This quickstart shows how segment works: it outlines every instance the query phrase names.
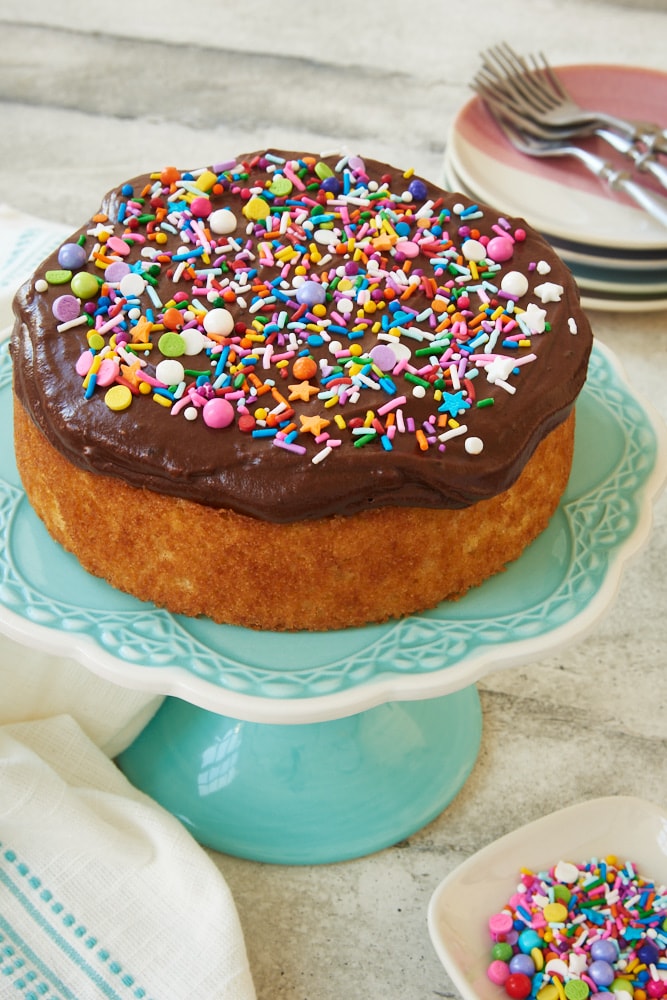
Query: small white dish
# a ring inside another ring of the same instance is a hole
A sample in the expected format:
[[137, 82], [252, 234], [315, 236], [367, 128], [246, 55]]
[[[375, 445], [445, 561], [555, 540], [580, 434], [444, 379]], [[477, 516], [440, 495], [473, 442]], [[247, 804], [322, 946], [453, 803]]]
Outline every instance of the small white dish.
[[592, 858], [616, 855], [620, 861], [634, 861], [640, 873], [658, 883], [667, 884], [667, 810], [637, 797], [619, 796], [589, 800], [548, 815], [497, 840], [468, 859], [443, 880], [432, 896], [428, 911], [429, 933], [438, 956], [463, 1000], [503, 1000], [504, 991], [487, 978], [487, 968], [490, 963], [491, 942], [488, 930], [488, 918], [503, 907], [516, 889], [521, 866], [540, 872], [562, 859], [582, 864]]

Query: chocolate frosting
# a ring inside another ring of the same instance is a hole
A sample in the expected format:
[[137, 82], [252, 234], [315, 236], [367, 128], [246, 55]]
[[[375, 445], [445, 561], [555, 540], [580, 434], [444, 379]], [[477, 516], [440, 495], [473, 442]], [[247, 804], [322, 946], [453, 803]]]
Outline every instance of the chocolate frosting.
[[99, 213], [39, 266], [15, 297], [16, 321], [11, 341], [16, 395], [51, 444], [80, 468], [121, 478], [133, 485], [280, 523], [390, 505], [456, 508], [503, 492], [515, 481], [540, 440], [566, 417], [584, 383], [592, 336], [570, 272], [546, 242], [521, 219], [508, 219], [460, 194], [449, 194], [410, 172], [360, 158], [264, 151], [188, 173], [171, 168], [130, 181], [106, 195]]

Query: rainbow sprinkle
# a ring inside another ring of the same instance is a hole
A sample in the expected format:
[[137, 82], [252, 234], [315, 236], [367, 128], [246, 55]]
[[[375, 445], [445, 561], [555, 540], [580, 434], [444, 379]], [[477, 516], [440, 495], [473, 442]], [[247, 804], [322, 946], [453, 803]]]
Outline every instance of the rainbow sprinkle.
[[[525, 302], [525, 276], [511, 270], [511, 257], [526, 233], [500, 218], [494, 224], [492, 237], [482, 236], [474, 226], [481, 213], [478, 206], [459, 204], [449, 210], [412, 171], [371, 181], [360, 157], [287, 159], [270, 151], [245, 162], [232, 161], [185, 173], [171, 167], [153, 175], [140, 191], [127, 184], [116, 193], [114, 218], [99, 213], [78, 243], [65, 244], [59, 252], [59, 269], [46, 273], [35, 288], [70, 285], [52, 304], [59, 334], [85, 331], [87, 339], [76, 367], [87, 401], [101, 397], [116, 415], [148, 400], [189, 423], [202, 420], [212, 430], [232, 429], [318, 465], [342, 447], [391, 449], [407, 434], [420, 452], [444, 453], [450, 441], [468, 434], [467, 418], [478, 411], [493, 419], [493, 398], [500, 392], [514, 394], [526, 368], [535, 361], [534, 339], [550, 331], [547, 303], [560, 300], [561, 286], [544, 281], [539, 302]], [[428, 403], [425, 419], [410, 416], [410, 399]], [[478, 429], [465, 447], [471, 457], [483, 451]], [[365, 418], [345, 414], [360, 407], [366, 410]]]
[[658, 1000], [667, 995], [667, 890], [640, 873], [636, 865], [612, 856], [576, 864], [563, 860], [547, 871], [534, 873], [522, 868], [517, 889], [503, 909], [489, 918], [489, 929], [493, 943], [488, 974], [491, 981], [504, 988], [506, 994], [518, 1000], [531, 996], [543, 1000], [585, 1000], [590, 994], [613, 995], [614, 1000]]

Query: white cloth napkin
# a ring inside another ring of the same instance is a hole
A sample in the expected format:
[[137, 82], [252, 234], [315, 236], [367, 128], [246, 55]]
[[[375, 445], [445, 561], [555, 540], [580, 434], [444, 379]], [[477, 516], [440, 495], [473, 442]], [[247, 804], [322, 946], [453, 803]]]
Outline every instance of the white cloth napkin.
[[[218, 868], [178, 821], [126, 780], [111, 759], [130, 743], [155, 713], [162, 699], [116, 686], [74, 661], [23, 647], [0, 635], [0, 1000], [254, 1000], [255, 994], [236, 906]], [[15, 290], [41, 259], [63, 239], [70, 230], [30, 218], [0, 204], [0, 331], [11, 323], [11, 300]]]

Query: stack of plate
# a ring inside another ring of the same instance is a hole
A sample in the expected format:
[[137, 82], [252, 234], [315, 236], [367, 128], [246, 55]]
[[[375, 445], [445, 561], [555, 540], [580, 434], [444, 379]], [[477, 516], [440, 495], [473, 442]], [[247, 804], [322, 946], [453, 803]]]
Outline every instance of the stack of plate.
[[[667, 228], [645, 213], [623, 194], [612, 190], [572, 158], [536, 159], [517, 152], [503, 135], [480, 98], [473, 98], [463, 107], [450, 127], [444, 163], [445, 186], [496, 208], [503, 214], [522, 217], [547, 238], [571, 269], [578, 282], [584, 307], [620, 311], [667, 309]], [[557, 73], [575, 100], [590, 108], [592, 94], [597, 109], [611, 112], [627, 119], [653, 121], [667, 128], [667, 74], [633, 67], [601, 66], [557, 67]], [[616, 166], [628, 170], [630, 163], [595, 136], [579, 142]], [[638, 177], [646, 186], [667, 198], [667, 193], [650, 174], [643, 173]]]

